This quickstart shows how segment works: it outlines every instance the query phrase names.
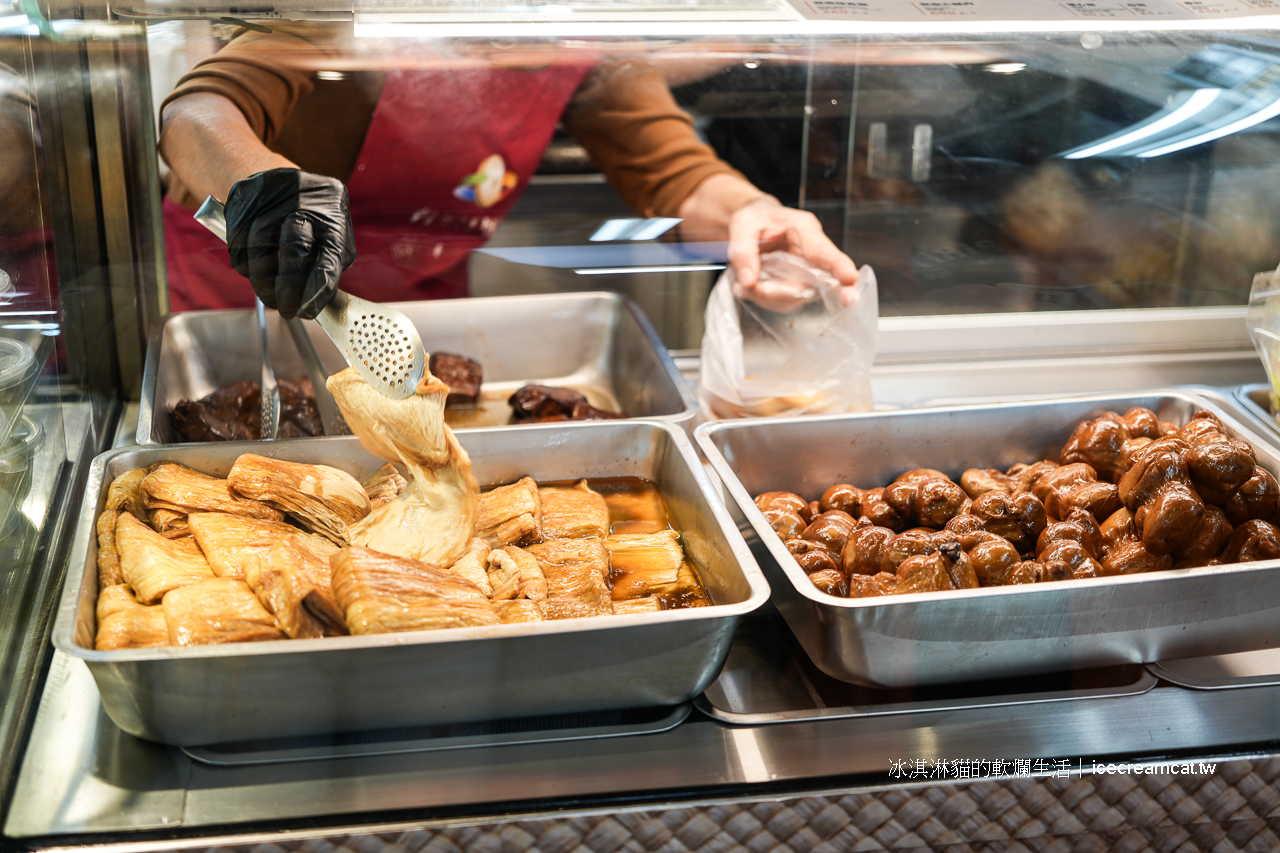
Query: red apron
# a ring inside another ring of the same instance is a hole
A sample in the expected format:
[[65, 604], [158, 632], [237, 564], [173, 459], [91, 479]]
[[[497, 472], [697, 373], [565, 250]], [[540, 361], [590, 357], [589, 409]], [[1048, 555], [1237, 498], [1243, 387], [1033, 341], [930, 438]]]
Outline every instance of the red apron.
[[[533, 174], [565, 106], [590, 69], [590, 65], [554, 65], [536, 71], [492, 69], [389, 72], [354, 170], [347, 183], [358, 259], [341, 277], [343, 290], [381, 303], [467, 296], [466, 259], [472, 250], [482, 245], [497, 227]], [[193, 220], [191, 212], [166, 199], [164, 213], [171, 311], [252, 306], [254, 294], [248, 282], [231, 268], [225, 246]]]

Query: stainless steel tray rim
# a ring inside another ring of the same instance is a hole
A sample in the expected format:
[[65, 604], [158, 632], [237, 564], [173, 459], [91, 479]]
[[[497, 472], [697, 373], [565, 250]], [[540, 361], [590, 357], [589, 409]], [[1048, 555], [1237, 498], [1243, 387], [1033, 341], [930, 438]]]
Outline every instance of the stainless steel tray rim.
[[1253, 395], [1260, 392], [1270, 392], [1270, 386], [1265, 383], [1259, 383], [1237, 387], [1231, 393], [1232, 402], [1244, 409], [1246, 415], [1273, 434], [1280, 433], [1280, 422], [1254, 400]]
[[[918, 416], [923, 408], [895, 408], [862, 412], [835, 413], [778, 417], [754, 417], [708, 420], [695, 427], [693, 432], [701, 447], [705, 444], [703, 437], [708, 438], [716, 432], [746, 428], [766, 422], [786, 426], [798, 424], [832, 422], [869, 419], [908, 418]], [[1103, 402], [1115, 400], [1120, 394], [1096, 393], [1069, 394], [1025, 400], [1003, 400], [996, 402], [978, 402], [970, 404], [950, 404], [943, 406], [927, 406], [928, 411], [934, 415], [1008, 409], [1059, 402]], [[1200, 402], [1205, 393], [1212, 393], [1214, 389], [1204, 386], [1181, 386], [1169, 388], [1142, 389], [1143, 396], [1179, 396]]]
[[[664, 611], [654, 614], [623, 614], [606, 617], [580, 617], [556, 620], [554, 630], [544, 622], [300, 640], [292, 639], [246, 643], [101, 651], [80, 646], [74, 639], [75, 613], [79, 606], [77, 585], [69, 574], [60, 600], [52, 641], [57, 649], [87, 661], [103, 663], [179, 660], [197, 658], [239, 657], [302, 653], [317, 648], [338, 651], [406, 645], [433, 645], [461, 641], [508, 641], [517, 637], [601, 632], [625, 625], [669, 624], [706, 619], [711, 612], [718, 616], [739, 616], [759, 608], [769, 597], [771, 588], [723, 504], [709, 499], [707, 504], [723, 531], [738, 533], [728, 541], [748, 583], [750, 595], [741, 602]], [[685, 431], [679, 425], [657, 418], [563, 424], [558, 426], [598, 428], [607, 424], [623, 428], [656, 428], [667, 435], [687, 461], [691, 475], [708, 496], [716, 493]], [[328, 437], [218, 443], [219, 449], [277, 455], [302, 444], [315, 449], [317, 440], [359, 445], [355, 436]], [[83, 503], [69, 562], [73, 572], [87, 560], [104, 494]], [[161, 452], [180, 447], [206, 447], [210, 445], [191, 444], [116, 448], [98, 455], [91, 462], [89, 482], [105, 482], [105, 469], [115, 457], [138, 452]], [[468, 434], [526, 433], [527, 427], [505, 426], [454, 430], [464, 448]]]
[[[315, 650], [341, 651], [406, 645], [425, 646], [461, 642], [504, 641], [519, 637], [602, 632], [624, 625], [663, 624], [706, 618], [712, 608], [690, 608], [650, 614], [618, 614], [602, 617], [578, 617], [555, 620], [555, 631], [549, 630], [544, 623], [518, 623], [466, 628], [456, 628], [309, 639], [285, 639], [255, 642], [105, 651], [84, 648], [59, 632], [53, 637], [55, 648], [87, 661], [100, 663], [177, 660], [201, 658], [265, 656], [269, 655], [303, 653]], [[762, 603], [713, 605], [716, 615], [742, 615]]]

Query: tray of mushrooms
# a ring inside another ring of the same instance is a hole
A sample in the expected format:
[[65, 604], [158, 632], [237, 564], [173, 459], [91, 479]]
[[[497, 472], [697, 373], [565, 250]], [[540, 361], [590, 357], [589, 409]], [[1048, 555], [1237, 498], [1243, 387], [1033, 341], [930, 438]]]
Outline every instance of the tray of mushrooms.
[[1280, 470], [1280, 455], [1271, 443], [1218, 407], [1213, 396], [1179, 389], [1140, 394], [785, 420], [706, 424], [696, 437], [725, 487], [771, 583], [779, 609], [816, 664], [835, 677], [879, 687], [954, 682], [1238, 651], [1280, 645], [1280, 490], [1273, 472]]

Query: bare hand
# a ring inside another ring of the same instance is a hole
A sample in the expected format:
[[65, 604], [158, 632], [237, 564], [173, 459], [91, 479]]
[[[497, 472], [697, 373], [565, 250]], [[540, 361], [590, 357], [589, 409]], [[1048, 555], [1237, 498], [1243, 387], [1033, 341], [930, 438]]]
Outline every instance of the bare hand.
[[840, 284], [839, 296], [842, 307], [851, 304], [855, 297], [858, 274], [856, 265], [825, 234], [816, 216], [809, 212], [786, 207], [770, 196], [761, 196], [734, 210], [729, 222], [728, 260], [737, 278], [736, 295], [754, 302], [770, 310], [788, 312], [817, 296], [812, 286], [798, 281], [782, 279], [760, 281], [761, 251], [783, 250], [803, 258], [814, 266], [831, 274]]

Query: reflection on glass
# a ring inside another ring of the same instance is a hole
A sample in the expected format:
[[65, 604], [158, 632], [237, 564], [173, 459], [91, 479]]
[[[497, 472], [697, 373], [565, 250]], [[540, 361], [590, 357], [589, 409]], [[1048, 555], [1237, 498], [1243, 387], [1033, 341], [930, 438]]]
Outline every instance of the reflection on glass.
[[[931, 59], [922, 48], [902, 60], [858, 46], [847, 63], [815, 63], [809, 80], [759, 77], [756, 85], [807, 92], [807, 145], [803, 189], [805, 202], [853, 258], [877, 268], [884, 314], [934, 314], [1243, 304], [1254, 272], [1274, 268], [1280, 257], [1274, 226], [1280, 223], [1280, 195], [1268, 189], [1280, 175], [1280, 142], [1270, 120], [1280, 114], [1280, 53], [1272, 46], [1207, 46], [1192, 39], [1155, 46], [1135, 40], [1086, 51], [1074, 45], [1028, 41], [988, 43], [969, 61]], [[927, 169], [922, 161], [921, 127], [932, 129]], [[842, 110], [826, 106], [838, 96], [851, 106]]]
[[[1242, 40], [1209, 44], [1188, 35], [1160, 41], [1110, 38], [1088, 51], [1077, 40], [1034, 37], [943, 44], [834, 37], [802, 44], [784, 39], [630, 42], [434, 41], [355, 39], [341, 27], [302, 48], [279, 52], [299, 94], [290, 111], [265, 110], [256, 134], [283, 158], [348, 182], [364, 211], [376, 206], [383, 225], [408, 216], [410, 231], [357, 238], [358, 258], [348, 277], [357, 290], [377, 265], [384, 299], [570, 290], [586, 286], [574, 272], [639, 299], [657, 323], [673, 346], [697, 346], [697, 314], [723, 257], [690, 252], [690, 264], [673, 269], [669, 244], [714, 241], [671, 206], [656, 209], [618, 178], [618, 165], [564, 131], [582, 129], [567, 120], [521, 158], [479, 148], [442, 183], [450, 200], [413, 203], [419, 149], [473, 139], [480, 125], [513, 112], [513, 103], [477, 93], [471, 109], [431, 109], [431, 120], [385, 153], [402, 178], [369, 193], [370, 152], [383, 135], [371, 132], [407, 77], [445, 68], [484, 70], [584, 65], [658, 69], [700, 137], [756, 188], [816, 214], [824, 230], [855, 261], [877, 268], [885, 314], [933, 314], [1242, 304], [1253, 274], [1280, 261], [1272, 225], [1280, 225], [1280, 195], [1272, 193], [1280, 163], [1269, 121], [1280, 112], [1280, 48]], [[224, 249], [178, 223], [198, 193], [179, 168], [166, 203], [174, 307], [213, 307], [207, 296], [249, 298], [244, 281], [222, 261]], [[621, 243], [658, 245], [624, 264], [593, 251]], [[581, 247], [572, 263], [539, 265], [537, 247]], [[264, 47], [281, 44], [293, 25], [274, 26], [273, 35], [255, 34]], [[226, 274], [210, 287], [188, 287], [191, 272]], [[428, 270], [426, 278], [393, 286], [408, 268]], [[250, 45], [240, 35], [224, 48], [229, 58]], [[582, 87], [569, 93], [569, 117], [584, 101]], [[604, 171], [620, 194], [587, 179]], [[320, 121], [334, 114], [355, 115], [337, 128]], [[524, 124], [525, 142], [549, 128]]]
[[[1112, 136], [1093, 144], [1062, 154], [1067, 159], [1080, 159], [1109, 153], [1116, 154], [1138, 142], [1149, 142], [1165, 133], [1184, 126], [1200, 116], [1219, 98], [1223, 90], [1217, 89], [1198, 89], [1178, 95], [1176, 103], [1158, 114], [1143, 121], [1133, 128]], [[1137, 156], [1150, 156], [1138, 153]]]
[[21, 752], [13, 746], [22, 731], [30, 699], [27, 691], [47, 654], [48, 603], [56, 590], [57, 571], [48, 567], [50, 534], [65, 508], [59, 504], [58, 486], [67, 469], [66, 418], [76, 422], [77, 395], [62, 393], [60, 376], [65, 369], [59, 289], [55, 270], [44, 160], [48, 145], [39, 117], [39, 95], [32, 46], [38, 42], [22, 37], [0, 37], [0, 684], [5, 685], [0, 710], [0, 798], [4, 798], [11, 763]]
[[15, 40], [0, 40], [0, 526], [10, 530], [30, 489], [35, 454], [45, 440], [39, 414], [25, 413], [48, 348], [45, 338], [58, 332], [52, 265], [52, 238], [45, 222], [41, 198], [40, 137], [34, 90], [27, 75], [18, 71], [26, 61]]

